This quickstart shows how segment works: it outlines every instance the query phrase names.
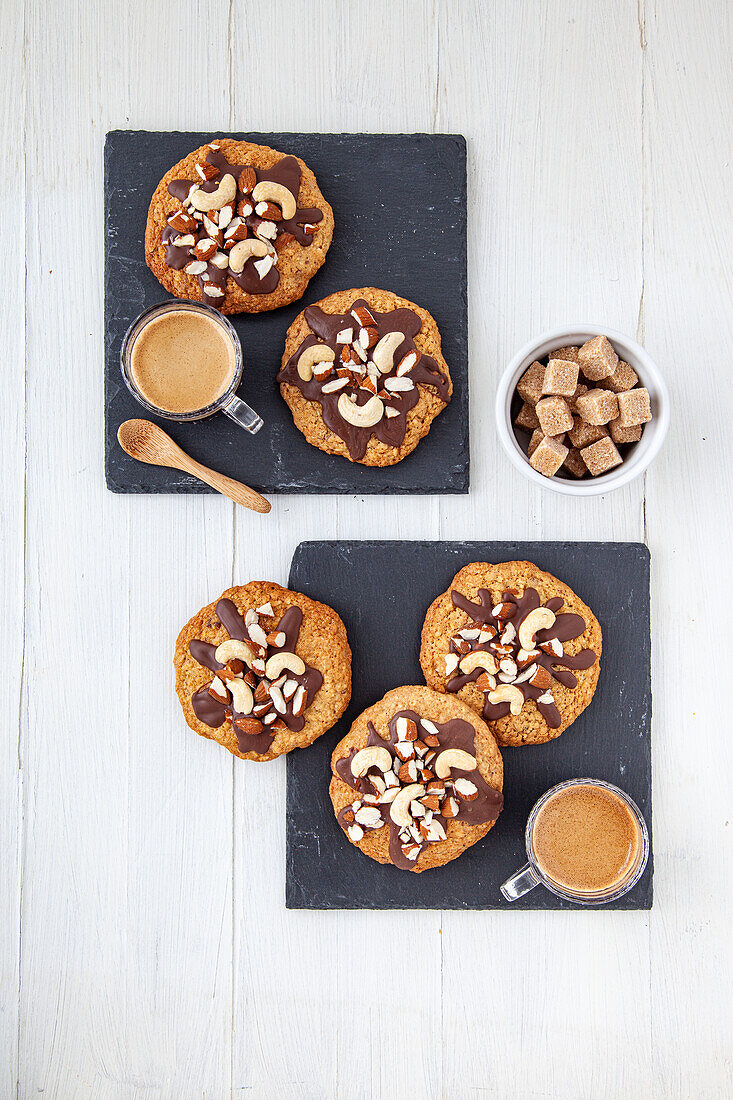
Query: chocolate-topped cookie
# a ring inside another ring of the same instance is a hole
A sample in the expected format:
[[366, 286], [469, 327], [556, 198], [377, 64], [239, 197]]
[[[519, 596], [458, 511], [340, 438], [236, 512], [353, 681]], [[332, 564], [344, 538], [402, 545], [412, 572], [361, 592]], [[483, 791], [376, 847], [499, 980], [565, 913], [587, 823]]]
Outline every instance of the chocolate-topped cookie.
[[351, 687], [351, 653], [342, 619], [330, 607], [272, 582], [254, 582], [226, 590], [218, 600], [202, 609], [185, 626], [177, 639], [174, 661], [177, 693], [188, 725], [198, 734], [215, 740], [240, 758], [264, 761], [308, 745], [332, 727], [349, 703]]
[[321, 193], [313, 173], [301, 159], [267, 147], [221, 137], [189, 154], [164, 175], [150, 202], [145, 238], [146, 262], [163, 286], [176, 297], [203, 301], [225, 313], [267, 311], [300, 299], [311, 277], [322, 266], [333, 236], [333, 211]]
[[450, 372], [441, 352], [441, 339], [435, 320], [425, 309], [390, 292], [370, 287], [337, 292], [302, 311], [289, 327], [278, 382], [297, 426], [311, 444], [330, 454], [337, 454], [368, 466], [392, 466], [413, 451], [452, 396]]
[[496, 742], [487, 725], [462, 700], [418, 686], [404, 686], [388, 692], [382, 700], [362, 713], [331, 755], [332, 775], [329, 791], [337, 820], [350, 842], [375, 861], [418, 873], [448, 863], [488, 833], [503, 808], [503, 765]]
[[500, 746], [515, 746], [545, 742], [559, 736], [591, 702], [599, 677], [602, 646], [601, 627], [592, 611], [566, 584], [529, 562], [518, 561], [495, 564], [473, 563], [458, 571], [447, 591], [437, 597], [428, 610], [423, 626], [420, 660], [427, 683], [438, 691], [459, 695], [487, 720]]

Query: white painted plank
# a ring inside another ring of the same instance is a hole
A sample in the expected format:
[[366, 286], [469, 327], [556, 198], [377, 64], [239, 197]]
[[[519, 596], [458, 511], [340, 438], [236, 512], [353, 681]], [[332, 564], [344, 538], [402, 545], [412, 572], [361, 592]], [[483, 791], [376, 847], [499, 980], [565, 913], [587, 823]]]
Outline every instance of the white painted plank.
[[[126, 1057], [122, 1067], [127, 1080], [154, 1083], [159, 1095], [193, 1094], [214, 1098], [224, 1093], [230, 1080], [232, 797], [232, 758], [212, 743], [187, 728], [173, 687], [172, 658], [176, 635], [189, 616], [212, 598], [207, 579], [214, 576], [222, 590], [231, 576], [231, 508], [225, 500], [190, 499], [183, 510], [177, 501], [165, 498], [135, 501], [129, 541], [130, 583], [130, 632], [127, 755], [127, 877], [125, 947]], [[157, 545], [162, 520], [171, 537], [167, 545]]]
[[[440, 128], [460, 126], [464, 105], [471, 100], [482, 105], [468, 116], [472, 230], [470, 242], [473, 467], [481, 508], [474, 499], [441, 502], [441, 534], [494, 538], [643, 539], [643, 482], [605, 498], [576, 501], [534, 487], [508, 466], [493, 429], [493, 399], [499, 375], [519, 346], [545, 329], [587, 318], [635, 335], [642, 287], [641, 59], [635, 4], [551, 5], [527, 4], [463, 5], [461, 22], [443, 8], [440, 33], [441, 75], [438, 121]], [[647, 916], [643, 914], [445, 914], [443, 922], [443, 1088], [446, 1095], [475, 1093], [523, 1096], [621, 1096], [635, 1080], [641, 1094], [651, 1086]], [[617, 1009], [630, 996], [635, 1004], [633, 1019]], [[469, 54], [491, 60], [478, 66], [463, 64]]]
[[[420, 1014], [418, 1003], [440, 1004], [440, 913], [313, 913], [284, 911], [284, 764], [235, 769], [235, 968], [233, 1089], [235, 1096], [321, 1097], [417, 1094], [435, 1095], [440, 1085], [441, 1061], [439, 1015]], [[255, 97], [259, 105], [258, 125], [260, 129], [398, 132], [431, 130], [436, 77], [435, 22], [422, 5], [381, 2], [340, 5], [332, 48], [323, 53], [323, 26], [334, 7], [303, 2], [248, 5], [238, 13], [233, 36], [233, 129], [251, 127], [250, 105]], [[261, 574], [286, 583], [292, 551], [302, 539], [330, 537], [437, 537], [438, 498], [288, 498], [275, 499], [270, 526], [241, 511], [237, 513], [237, 580], [245, 581]], [[266, 40], [272, 24], [297, 27], [299, 48], [289, 58], [287, 83], [269, 85], [269, 54], [252, 50], [252, 43]], [[405, 967], [384, 965], [385, 944], [423, 944], [420, 968], [410, 968], [411, 998], [404, 997]], [[401, 1042], [420, 1019], [420, 1045]]]
[[538, 334], [564, 323], [591, 319], [635, 336], [642, 285], [641, 220], [641, 76], [635, 3], [574, 5], [534, 3], [463, 3], [457, 20], [453, 6], [440, 4], [439, 54], [441, 59], [436, 128], [462, 130], [468, 138], [470, 223], [469, 242], [472, 466], [472, 496], [441, 501], [441, 536], [571, 539], [638, 538], [642, 532], [642, 484], [600, 498], [579, 502], [533, 486], [508, 464], [494, 430], [494, 398], [497, 380], [517, 350]]
[[[22, 1095], [121, 1097], [223, 1096], [229, 1091], [231, 979], [231, 764], [185, 728], [172, 688], [172, 654], [176, 634], [189, 615], [208, 598], [208, 576], [224, 586], [231, 576], [232, 507], [223, 500], [187, 498], [128, 499], [107, 493], [102, 472], [102, 150], [105, 130], [116, 125], [202, 125], [225, 86], [216, 67], [226, 62], [227, 25], [213, 22], [202, 42], [197, 21], [181, 27], [179, 5], [134, 5], [134, 11], [70, 3], [30, 5], [28, 16], [29, 141], [28, 320], [28, 440], [27, 702], [22, 745], [27, 777], [22, 959], [20, 1080]], [[195, 82], [185, 79], [194, 55], [200, 67]]]
[[3, 92], [0, 107], [0, 133], [4, 150], [14, 152], [3, 157], [0, 166], [0, 240], [3, 254], [12, 258], [0, 302], [0, 328], [4, 341], [2, 370], [0, 374], [0, 418], [2, 437], [2, 475], [0, 479], [0, 499], [4, 522], [0, 556], [0, 636], [5, 672], [0, 713], [0, 727], [4, 732], [0, 757], [0, 853], [0, 1048], [5, 1053], [0, 1071], [0, 1095], [15, 1095], [18, 1071], [19, 972], [20, 934], [22, 762], [20, 738], [24, 661], [24, 500], [25, 463], [25, 286], [22, 248], [25, 235], [25, 135], [16, 120], [23, 117], [25, 102], [22, 50], [24, 9], [21, 3], [5, 13], [3, 32], [0, 36], [0, 71], [3, 75]]
[[643, 320], [647, 348], [669, 377], [674, 411], [667, 446], [648, 476], [647, 518], [653, 566], [653, 657], [655, 672], [655, 769], [656, 905], [651, 917], [650, 966], [655, 1071], [660, 1092], [669, 1096], [728, 1097], [733, 1091], [733, 1013], [730, 914], [733, 903], [733, 838], [730, 825], [733, 800], [733, 751], [728, 730], [728, 675], [718, 676], [715, 657], [707, 675], [695, 676], [689, 655], [715, 652], [714, 638], [730, 638], [733, 628], [730, 576], [733, 438], [731, 389], [733, 223], [730, 128], [733, 111], [733, 35], [729, 4], [646, 3], [645, 97], [646, 267]]

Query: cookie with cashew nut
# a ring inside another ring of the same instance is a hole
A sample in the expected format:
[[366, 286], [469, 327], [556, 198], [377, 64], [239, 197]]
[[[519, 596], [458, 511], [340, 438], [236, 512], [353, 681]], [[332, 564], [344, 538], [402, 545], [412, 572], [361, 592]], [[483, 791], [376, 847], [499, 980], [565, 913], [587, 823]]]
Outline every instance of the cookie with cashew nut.
[[603, 632], [593, 612], [568, 585], [528, 561], [496, 563], [471, 563], [458, 572], [447, 590], [433, 601], [423, 623], [420, 660], [426, 682], [435, 690], [458, 696], [483, 716], [501, 746], [517, 746], [542, 743], [556, 738], [567, 729], [591, 702], [599, 679]]
[[154, 192], [149, 208], [145, 237], [146, 262], [163, 286], [176, 297], [203, 301], [225, 313], [268, 311], [301, 298], [311, 278], [324, 262], [332, 238], [334, 222], [332, 209], [322, 194], [313, 173], [301, 159], [267, 147], [227, 138], [218, 138], [189, 154], [166, 173]]
[[180, 633], [176, 643], [174, 659], [176, 689], [186, 722], [196, 733], [216, 741], [241, 759], [268, 761], [293, 749], [306, 747], [333, 726], [348, 705], [351, 689], [351, 652], [343, 622], [333, 608], [271, 582], [253, 582], [229, 589], [192, 617]]
[[288, 330], [278, 382], [295, 424], [312, 446], [368, 466], [394, 465], [413, 451], [451, 398], [452, 386], [449, 369], [441, 350], [441, 337], [433, 317], [423, 308], [386, 290], [363, 288], [337, 292], [299, 313]]
[[348, 734], [337, 745], [331, 758], [332, 774], [329, 793], [339, 825], [349, 841], [374, 861], [417, 873], [449, 863], [490, 831], [503, 807], [503, 768], [500, 752], [489, 728], [470, 707], [455, 696], [440, 694], [423, 686], [407, 686], [394, 689], [356, 718]]

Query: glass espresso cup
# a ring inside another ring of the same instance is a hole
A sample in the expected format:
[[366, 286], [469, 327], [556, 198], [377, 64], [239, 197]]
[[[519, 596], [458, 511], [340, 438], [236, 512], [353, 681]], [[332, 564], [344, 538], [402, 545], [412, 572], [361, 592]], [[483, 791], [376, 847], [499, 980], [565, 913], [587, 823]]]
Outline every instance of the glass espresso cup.
[[611, 784], [596, 779], [573, 779], [554, 786], [535, 803], [526, 825], [525, 839], [528, 862], [500, 886], [506, 900], [513, 901], [541, 884], [561, 898], [584, 905], [600, 905], [617, 899], [629, 891], [639, 880], [645, 869], [649, 852], [648, 830], [638, 807], [626, 793]]
[[245, 430], [255, 435], [264, 423], [257, 412], [235, 395], [243, 374], [243, 355], [240, 340], [233, 326], [219, 311], [203, 303], [185, 300], [171, 300], [148, 308], [132, 323], [124, 338], [121, 350], [121, 366], [123, 378], [130, 392], [145, 409], [161, 417], [176, 421], [195, 421], [223, 412]]

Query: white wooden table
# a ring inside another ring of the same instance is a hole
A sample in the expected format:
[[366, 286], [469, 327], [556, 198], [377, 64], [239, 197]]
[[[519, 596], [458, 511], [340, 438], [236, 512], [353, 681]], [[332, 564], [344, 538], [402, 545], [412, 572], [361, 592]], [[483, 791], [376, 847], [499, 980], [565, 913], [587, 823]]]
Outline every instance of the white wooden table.
[[[4, 6], [0, 32], [3, 144], [1, 201], [5, 288], [2, 295], [3, 693], [0, 963], [1, 1097], [112, 1098], [551, 1097], [555, 1098], [724, 1097], [733, 1089], [731, 995], [731, 781], [730, 682], [732, 235], [730, 151], [732, 6], [723, 0], [345, 2], [182, 0], [20, 0]], [[288, 912], [284, 908], [284, 759], [263, 767], [244, 764], [186, 730], [171, 684], [172, 643], [181, 623], [228, 584], [265, 576], [285, 582], [293, 548], [302, 538], [337, 537], [645, 539], [652, 551], [655, 904], [651, 913]], [[108, 128], [461, 132], [468, 137], [472, 486], [467, 498], [275, 498], [269, 518], [209, 497], [124, 498], [106, 492], [102, 466], [102, 146]], [[664, 370], [674, 403], [666, 449], [644, 479], [604, 499], [575, 502], [535, 488], [512, 472], [494, 437], [491, 402], [498, 375], [515, 348], [546, 327], [583, 317], [637, 336]]]

